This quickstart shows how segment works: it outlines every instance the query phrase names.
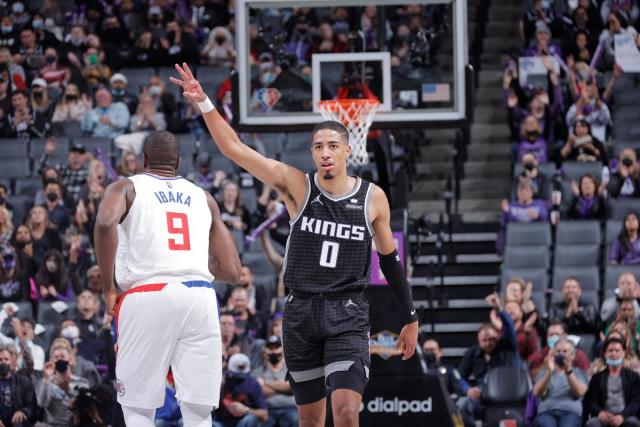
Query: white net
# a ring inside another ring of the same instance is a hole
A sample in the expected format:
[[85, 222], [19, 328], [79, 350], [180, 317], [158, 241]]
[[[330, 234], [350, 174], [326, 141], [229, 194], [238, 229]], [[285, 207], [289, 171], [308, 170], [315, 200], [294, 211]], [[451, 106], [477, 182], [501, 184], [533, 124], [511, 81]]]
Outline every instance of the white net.
[[366, 147], [367, 137], [368, 132], [379, 105], [378, 100], [360, 99], [340, 99], [342, 100], [321, 101], [318, 105], [320, 112], [325, 120], [333, 120], [343, 123], [348, 130], [350, 135], [351, 154], [348, 159], [348, 166], [361, 166], [369, 163], [369, 159]]

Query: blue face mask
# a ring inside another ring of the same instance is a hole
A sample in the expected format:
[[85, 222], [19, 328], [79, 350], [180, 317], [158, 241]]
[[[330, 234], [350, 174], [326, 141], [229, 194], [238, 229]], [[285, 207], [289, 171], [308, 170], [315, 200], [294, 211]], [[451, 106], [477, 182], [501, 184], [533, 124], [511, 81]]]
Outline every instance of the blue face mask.
[[608, 366], [617, 367], [622, 366], [624, 361], [624, 359], [614, 359], [606, 358], [606, 363]]
[[19, 2], [13, 4], [12, 7], [13, 12], [17, 14], [20, 14], [24, 12], [24, 4], [23, 4]]
[[43, 21], [41, 20], [36, 20], [32, 21], [32, 27], [35, 29], [42, 29], [44, 25]]
[[559, 341], [560, 337], [557, 335], [552, 335], [547, 338], [548, 347], [550, 348], [554, 348], [556, 343]]
[[1, 29], [4, 34], [12, 32], [13, 29], [12, 26], [2, 26]]
[[122, 89], [112, 89], [112, 95], [115, 96], [120, 96], [124, 95], [125, 91]]

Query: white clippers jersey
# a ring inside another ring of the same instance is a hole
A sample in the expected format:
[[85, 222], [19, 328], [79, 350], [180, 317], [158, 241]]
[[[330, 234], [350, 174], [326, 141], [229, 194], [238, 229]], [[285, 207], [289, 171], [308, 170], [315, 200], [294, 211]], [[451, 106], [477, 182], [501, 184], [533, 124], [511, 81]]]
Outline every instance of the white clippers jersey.
[[115, 273], [118, 286], [124, 290], [143, 284], [198, 280], [212, 281], [213, 277], [208, 268], [209, 240], [212, 218], [204, 190], [181, 177], [169, 178], [158, 177], [150, 174], [141, 174], [129, 178], [134, 184], [136, 194], [135, 199], [124, 221], [118, 225], [118, 244]]

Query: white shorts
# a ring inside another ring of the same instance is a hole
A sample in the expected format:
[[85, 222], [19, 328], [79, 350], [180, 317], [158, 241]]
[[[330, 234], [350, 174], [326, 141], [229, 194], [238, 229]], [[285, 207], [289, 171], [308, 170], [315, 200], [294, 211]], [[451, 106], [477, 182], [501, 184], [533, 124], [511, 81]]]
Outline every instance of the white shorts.
[[156, 409], [164, 404], [166, 377], [170, 366], [176, 385], [176, 397], [178, 401], [218, 407], [219, 403], [222, 369], [222, 348], [216, 294], [211, 284], [206, 282], [176, 283], [140, 285], [124, 293], [117, 310], [116, 319], [118, 337], [116, 369], [118, 402], [125, 406], [147, 409]]

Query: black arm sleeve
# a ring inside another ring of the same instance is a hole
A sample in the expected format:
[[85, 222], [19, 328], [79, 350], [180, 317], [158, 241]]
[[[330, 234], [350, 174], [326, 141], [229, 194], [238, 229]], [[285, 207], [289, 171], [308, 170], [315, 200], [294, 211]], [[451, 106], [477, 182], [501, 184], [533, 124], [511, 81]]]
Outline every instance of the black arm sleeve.
[[404, 318], [407, 324], [418, 320], [418, 316], [414, 307], [409, 285], [406, 279], [405, 274], [398, 254], [395, 249], [393, 252], [387, 255], [383, 255], [378, 252], [379, 262], [381, 269], [396, 297], [401, 307]]

